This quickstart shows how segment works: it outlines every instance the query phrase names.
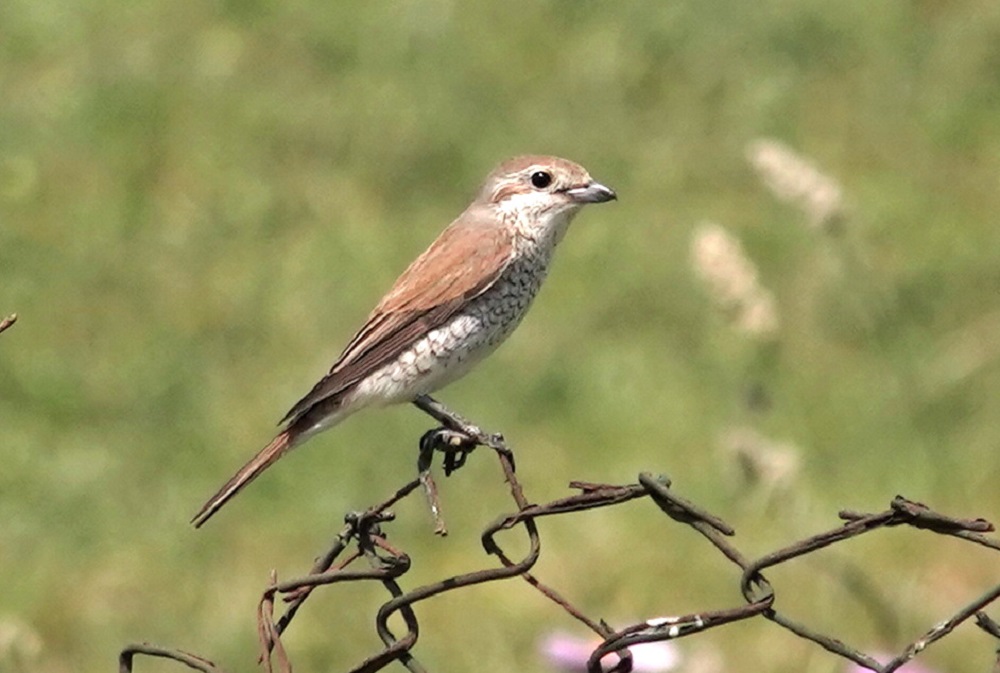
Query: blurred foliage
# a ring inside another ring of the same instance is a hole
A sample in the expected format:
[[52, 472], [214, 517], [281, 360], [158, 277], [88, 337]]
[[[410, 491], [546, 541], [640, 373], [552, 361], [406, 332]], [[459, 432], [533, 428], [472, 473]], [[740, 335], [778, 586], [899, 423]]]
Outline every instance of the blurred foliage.
[[[20, 322], [0, 337], [0, 570], [8, 581], [0, 617], [0, 669], [46, 673], [109, 668], [124, 641], [148, 640], [196, 651], [239, 671], [254, 668], [254, 605], [272, 567], [284, 578], [302, 573], [336, 530], [343, 512], [379, 500], [414, 473], [415, 441], [429, 421], [410, 407], [360, 415], [286, 459], [197, 534], [185, 524], [206, 496], [271, 435], [274, 422], [322, 373], [396, 274], [459, 212], [493, 163], [514, 153], [547, 152], [574, 158], [620, 192], [620, 202], [583, 213], [564, 243], [548, 285], [515, 337], [476, 373], [442, 393], [441, 400], [511, 441], [531, 500], [557, 498], [571, 478], [625, 483], [642, 470], [670, 473], [680, 490], [736, 525], [745, 552], [755, 555], [834, 524], [838, 507], [880, 510], [897, 491], [954, 515], [1000, 516], [1000, 125], [1000, 4], [992, 2], [764, 0], [650, 3], [402, 1], [398, 2], [6, 0], [0, 11], [0, 313], [19, 312]], [[649, 510], [633, 507], [547, 522], [540, 574], [591, 613], [616, 621], [737, 604], [736, 578], [701, 543]], [[933, 539], [903, 534], [859, 545], [782, 572], [788, 586], [781, 607], [822, 617], [838, 635], [861, 646], [892, 650], [998, 579], [994, 560]], [[436, 670], [542, 670], [534, 644], [567, 618], [514, 582], [421, 604], [420, 657]], [[417, 561], [406, 586], [483, 565], [477, 530], [509, 506], [494, 462], [484, 453], [441, 487], [451, 538], [435, 540], [420, 500], [401, 505], [390, 533]], [[705, 221], [717, 222], [738, 241], [777, 308], [778, 330], [764, 340], [737, 329], [691, 268], [691, 235]], [[288, 637], [300, 670], [343, 670], [377, 648], [367, 611], [381, 596], [374, 588], [337, 588], [318, 593]], [[760, 137], [780, 139], [841, 184], [847, 204], [839, 227], [823, 230], [768, 192], [746, 159], [747, 148]], [[835, 671], [840, 662], [763, 623], [749, 623], [694, 639], [732, 665], [770, 671]], [[987, 670], [994, 646], [972, 628], [929, 650], [925, 660], [951, 670]], [[866, 576], [898, 616], [892, 626], [835, 580], [844, 563]], [[756, 450], [791, 461], [779, 478], [746, 467]], [[750, 451], [741, 472], [733, 442]]]

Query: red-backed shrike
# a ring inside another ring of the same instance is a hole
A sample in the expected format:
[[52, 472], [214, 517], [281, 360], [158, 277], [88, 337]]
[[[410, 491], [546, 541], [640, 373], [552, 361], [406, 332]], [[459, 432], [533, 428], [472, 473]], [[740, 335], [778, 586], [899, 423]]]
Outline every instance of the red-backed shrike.
[[520, 323], [547, 274], [554, 250], [581, 206], [616, 199], [616, 192], [593, 180], [584, 168], [568, 160], [547, 156], [519, 156], [501, 163], [488, 177], [470, 206], [406, 269], [376, 307], [326, 375], [282, 418], [283, 430], [208, 500], [192, 521], [199, 527], [233, 496], [289, 450], [363, 408], [410, 401], [434, 391], [463, 376], [469, 369], [496, 349]]

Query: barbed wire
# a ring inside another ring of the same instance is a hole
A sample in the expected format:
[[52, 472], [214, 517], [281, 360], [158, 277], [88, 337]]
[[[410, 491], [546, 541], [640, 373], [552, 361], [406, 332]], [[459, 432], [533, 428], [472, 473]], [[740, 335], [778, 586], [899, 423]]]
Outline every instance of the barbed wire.
[[[983, 632], [1000, 642], [1000, 625], [982, 611], [1000, 597], [1000, 584], [994, 586], [908, 644], [887, 663], [880, 663], [875, 657], [774, 609], [776, 591], [763, 571], [854, 537], [903, 526], [955, 538], [1000, 552], [1000, 541], [984, 534], [995, 531], [987, 520], [954, 518], [897, 495], [886, 510], [874, 514], [842, 510], [839, 525], [750, 561], [730, 540], [736, 531], [722, 520], [677, 494], [668, 477], [642, 473], [635, 484], [617, 485], [572, 481], [569, 486], [578, 493], [543, 504], [529, 504], [515, 473], [513, 455], [500, 434], [488, 434], [430, 398], [422, 397], [414, 403], [442, 425], [420, 439], [419, 475], [382, 502], [345, 516], [345, 525], [305, 577], [279, 581], [274, 573], [259, 602], [257, 620], [261, 661], [268, 672], [290, 673], [293, 665], [281, 641], [299, 609], [317, 587], [344, 582], [379, 581], [391, 596], [376, 611], [376, 630], [385, 647], [351, 669], [349, 673], [373, 673], [397, 661], [413, 673], [428, 671], [411, 653], [418, 639], [419, 623], [412, 606], [434, 596], [473, 585], [519, 577], [603, 639], [587, 660], [588, 673], [627, 673], [633, 664], [628, 648], [637, 644], [678, 639], [757, 616], [864, 668], [881, 673], [892, 673], [972, 617]], [[541, 552], [536, 519], [616, 506], [635, 499], [648, 499], [667, 517], [698, 532], [729, 561], [741, 569], [739, 584], [745, 603], [733, 607], [641, 621], [616, 630], [602, 620], [594, 620], [530, 572]], [[470, 452], [481, 445], [495, 451], [516, 510], [495, 519], [481, 534], [484, 551], [498, 560], [499, 565], [445, 578], [405, 592], [398, 581], [410, 568], [410, 556], [389, 543], [382, 528], [395, 519], [389, 508], [421, 487], [427, 497], [438, 534], [446, 533], [430, 468], [432, 454], [443, 451], [446, 475], [461, 466]], [[168, 658], [205, 673], [225, 673], [211, 661], [187, 652], [142, 643], [127, 645], [119, 655], [119, 673], [132, 673], [134, 655]], [[527, 552], [519, 561], [509, 555], [495, 538], [498, 533], [522, 527], [529, 543]], [[407, 631], [399, 637], [388, 626], [389, 618], [399, 612]], [[283, 614], [275, 620], [275, 601], [280, 596], [286, 604]], [[1000, 648], [992, 672], [1000, 673]], [[612, 653], [618, 658], [605, 668], [603, 663]]]

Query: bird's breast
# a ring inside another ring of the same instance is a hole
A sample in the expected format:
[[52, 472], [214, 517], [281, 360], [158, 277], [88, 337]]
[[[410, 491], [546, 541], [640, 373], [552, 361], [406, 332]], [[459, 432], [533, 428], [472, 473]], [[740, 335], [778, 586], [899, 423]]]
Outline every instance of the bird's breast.
[[401, 352], [399, 356], [359, 384], [356, 396], [359, 405], [407, 401], [419, 394], [431, 393], [460, 378], [479, 362], [490, 354], [511, 335], [526, 314], [548, 271], [550, 255], [527, 251], [516, 257], [488, 289], [474, 298], [442, 324], [432, 329]]

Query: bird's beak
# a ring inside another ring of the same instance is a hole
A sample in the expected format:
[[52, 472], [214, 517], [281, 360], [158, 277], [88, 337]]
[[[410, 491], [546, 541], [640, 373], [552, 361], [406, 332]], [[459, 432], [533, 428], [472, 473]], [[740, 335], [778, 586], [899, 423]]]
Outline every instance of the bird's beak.
[[578, 203], [601, 203], [616, 199], [617, 195], [613, 190], [597, 182], [592, 181], [587, 185], [569, 189], [565, 192], [572, 200]]

